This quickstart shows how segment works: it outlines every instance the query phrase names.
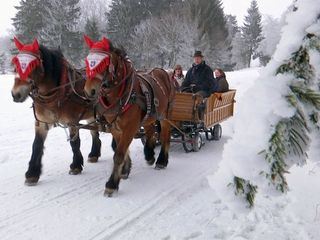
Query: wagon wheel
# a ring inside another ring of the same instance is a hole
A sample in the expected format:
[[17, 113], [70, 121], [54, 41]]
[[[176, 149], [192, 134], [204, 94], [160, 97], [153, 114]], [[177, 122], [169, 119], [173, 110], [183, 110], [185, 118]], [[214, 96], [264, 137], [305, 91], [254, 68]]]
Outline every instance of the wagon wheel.
[[182, 144], [184, 149], [186, 153], [188, 153], [192, 151], [193, 151], [193, 145], [191, 141], [192, 140], [192, 136], [188, 135], [190, 136], [185, 137], [185, 135], [182, 135]]
[[197, 132], [197, 133], [191, 135], [191, 133], [186, 139], [184, 135], [182, 135], [182, 141], [183, 147], [186, 153], [188, 153], [192, 151], [197, 152], [200, 150], [203, 144], [203, 140], [201, 134]]
[[197, 132], [193, 137], [194, 143], [193, 141], [192, 147], [193, 145], [193, 150], [194, 152], [198, 152], [201, 148], [203, 144], [203, 140], [201, 134]]
[[211, 134], [213, 138], [213, 140], [217, 140], [216, 141], [221, 139], [222, 133], [222, 128], [220, 124], [216, 124], [218, 125], [215, 125], [211, 132]]
[[206, 132], [205, 130], [205, 135], [207, 140], [210, 141], [214, 140], [213, 133], [213, 128], [208, 129]]

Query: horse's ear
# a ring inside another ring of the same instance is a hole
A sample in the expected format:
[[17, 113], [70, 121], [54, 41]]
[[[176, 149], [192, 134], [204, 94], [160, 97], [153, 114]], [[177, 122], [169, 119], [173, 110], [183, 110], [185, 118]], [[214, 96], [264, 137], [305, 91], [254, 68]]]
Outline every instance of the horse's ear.
[[108, 51], [110, 50], [110, 43], [109, 39], [108, 39], [105, 37], [103, 37], [102, 42], [103, 42], [105, 46]]
[[94, 44], [94, 42], [88, 37], [90, 36], [84, 35], [84, 39], [88, 47], [91, 49]]
[[35, 51], [38, 51], [39, 49], [39, 44], [37, 39], [35, 38], [32, 45]]
[[24, 46], [25, 45], [21, 42], [15, 37], [13, 38], [15, 39], [13, 39], [16, 46], [18, 50], [22, 50], [22, 49]]

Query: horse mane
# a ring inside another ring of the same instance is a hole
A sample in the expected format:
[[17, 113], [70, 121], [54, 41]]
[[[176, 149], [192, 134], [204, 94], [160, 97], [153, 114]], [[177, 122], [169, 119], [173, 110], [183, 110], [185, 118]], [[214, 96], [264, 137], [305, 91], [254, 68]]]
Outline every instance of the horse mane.
[[46, 47], [42, 45], [40, 45], [41, 59], [42, 57], [43, 65], [44, 69], [45, 79], [50, 79], [54, 81], [57, 87], [58, 85], [59, 87], [62, 72], [63, 70], [63, 61], [64, 57], [60, 49], [49, 49]]
[[127, 54], [123, 46], [117, 47], [115, 47], [110, 41], [110, 50], [114, 52], [119, 56], [124, 59], [127, 58]]

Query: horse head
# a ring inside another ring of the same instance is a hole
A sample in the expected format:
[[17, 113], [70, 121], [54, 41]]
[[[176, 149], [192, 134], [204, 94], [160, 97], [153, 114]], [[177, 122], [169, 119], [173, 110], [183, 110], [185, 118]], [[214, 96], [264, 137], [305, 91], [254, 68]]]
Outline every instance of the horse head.
[[40, 55], [40, 51], [39, 44], [36, 38], [31, 44], [24, 44], [15, 37], [14, 38], [14, 42], [18, 50], [18, 54], [12, 58], [12, 62], [14, 66], [16, 74], [15, 75], [15, 82], [11, 92], [12, 92], [13, 100], [16, 102], [21, 102], [25, 101], [29, 94], [32, 89], [32, 84], [40, 78], [43, 74], [43, 67]]
[[84, 38], [86, 43], [90, 50], [85, 62], [86, 62], [86, 69], [87, 79], [84, 90], [87, 97], [93, 99], [97, 99], [100, 95], [102, 91], [106, 94], [116, 94], [117, 89], [123, 81], [126, 76], [127, 72], [127, 67], [125, 61], [125, 53], [119, 49], [113, 47], [111, 41], [104, 37], [103, 36], [102, 40], [95, 42], [85, 35]]

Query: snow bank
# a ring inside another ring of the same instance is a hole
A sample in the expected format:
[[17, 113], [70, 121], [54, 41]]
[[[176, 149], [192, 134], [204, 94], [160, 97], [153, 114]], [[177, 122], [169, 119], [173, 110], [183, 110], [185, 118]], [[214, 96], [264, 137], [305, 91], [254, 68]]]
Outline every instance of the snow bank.
[[[320, 5], [318, 0], [305, 0], [297, 2], [298, 11], [289, 13], [286, 19], [287, 25], [282, 28], [282, 36], [274, 56], [266, 68], [260, 71], [260, 77], [248, 91], [242, 99], [241, 103], [237, 103], [237, 117], [234, 124], [234, 134], [232, 139], [224, 146], [223, 158], [215, 175], [208, 177], [210, 185], [230, 208], [239, 209], [239, 206], [244, 206], [234, 194], [234, 189], [227, 185], [233, 182], [233, 177], [236, 176], [249, 180], [253, 184], [258, 186], [259, 194], [264, 195], [267, 191], [270, 196], [274, 189], [270, 187], [261, 172], [268, 169], [264, 156], [257, 153], [267, 148], [268, 141], [274, 131], [275, 124], [282, 118], [292, 116], [294, 112], [289, 106], [284, 97], [289, 91], [288, 85], [292, 81], [293, 77], [291, 74], [275, 76], [276, 70], [284, 61], [290, 58], [292, 53], [298, 50], [306, 33], [306, 29], [314, 22], [320, 11]], [[313, 57], [314, 61], [318, 61], [317, 57]], [[257, 196], [258, 200], [262, 196]]]

